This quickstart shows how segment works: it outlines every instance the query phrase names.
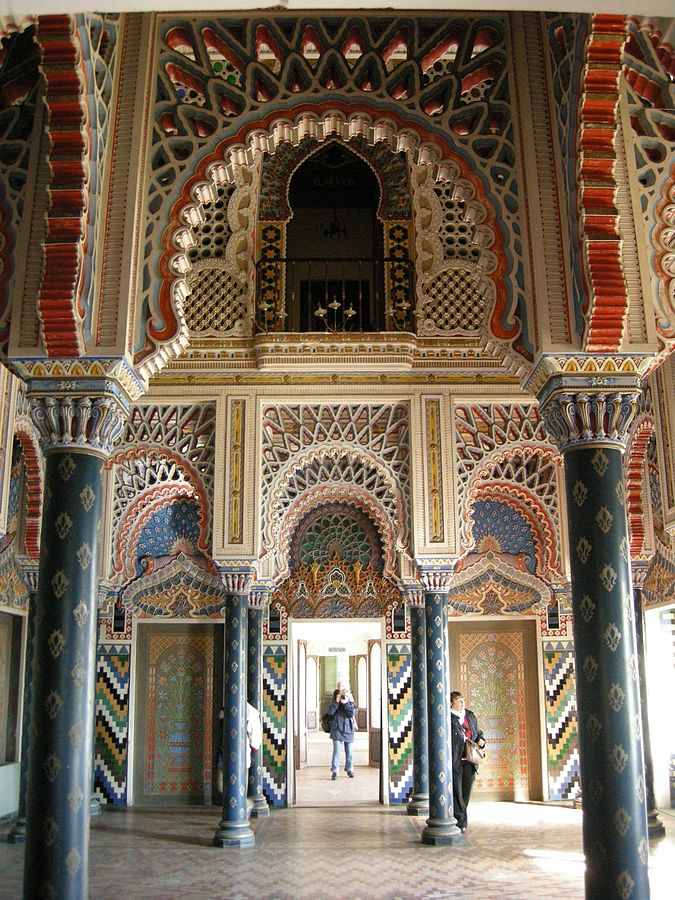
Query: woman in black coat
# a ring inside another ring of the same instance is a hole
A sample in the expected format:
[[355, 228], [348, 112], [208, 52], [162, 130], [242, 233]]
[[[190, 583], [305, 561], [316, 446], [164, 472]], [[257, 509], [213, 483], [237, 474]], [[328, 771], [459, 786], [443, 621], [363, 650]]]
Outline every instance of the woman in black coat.
[[466, 740], [470, 739], [476, 742], [479, 746], [484, 747], [486, 743], [482, 731], [478, 726], [475, 714], [471, 711], [465, 708], [465, 701], [460, 691], [452, 691], [450, 695], [451, 707], [452, 768], [453, 776], [453, 796], [454, 814], [459, 828], [464, 832], [467, 827], [467, 809], [470, 795], [477, 771], [477, 766], [464, 759], [464, 749]]

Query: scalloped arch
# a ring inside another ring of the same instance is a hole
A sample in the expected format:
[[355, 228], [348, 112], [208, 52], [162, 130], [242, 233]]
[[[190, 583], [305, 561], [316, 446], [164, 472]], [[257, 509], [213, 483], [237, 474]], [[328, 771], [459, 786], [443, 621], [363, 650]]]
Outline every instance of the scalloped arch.
[[209, 555], [205, 537], [204, 508], [201, 504], [199, 492], [191, 485], [183, 483], [165, 483], [142, 493], [129, 506], [120, 524], [114, 545], [113, 568], [114, 576], [119, 580], [130, 579], [135, 576], [134, 565], [136, 558], [135, 551], [143, 528], [153, 515], [166, 506], [173, 504], [177, 499], [195, 499], [202, 516], [198, 548], [202, 554]]
[[25, 530], [25, 545], [28, 556], [33, 559], [37, 559], [39, 555], [40, 532], [44, 475], [41, 464], [42, 456], [38, 440], [31, 422], [23, 417], [18, 417], [15, 421], [15, 436], [21, 446], [26, 467], [27, 512]]
[[[499, 261], [497, 272], [502, 275], [508, 268], [503, 251], [503, 237], [497, 224], [494, 209], [481, 178], [464, 158], [441, 137], [391, 112], [384, 116], [376, 109], [362, 107], [355, 112], [348, 104], [336, 103], [301, 104], [281, 114], [276, 112], [254, 123], [249, 123], [224, 141], [211, 153], [197, 163], [195, 173], [185, 184], [180, 197], [174, 204], [162, 237], [162, 253], [159, 265], [161, 282], [156, 313], [146, 324], [145, 345], [136, 352], [136, 362], [150, 374], [157, 371], [171, 358], [179, 355], [188, 342], [182, 304], [190, 293], [186, 278], [192, 267], [187, 252], [194, 243], [194, 227], [203, 221], [202, 206], [214, 200], [217, 186], [235, 181], [236, 171], [253, 166], [261, 153], [273, 154], [281, 144], [288, 143], [296, 146], [306, 138], [316, 139], [320, 144], [329, 139], [341, 138], [346, 142], [357, 136], [372, 146], [384, 141], [396, 153], [408, 153], [414, 165], [431, 165], [435, 180], [469, 184], [475, 196], [485, 208], [486, 216], [484, 224], [494, 235], [491, 249]], [[496, 300], [491, 322], [498, 340], [509, 340], [517, 337], [518, 325], [514, 320], [512, 327], [506, 328], [503, 323], [510, 318], [507, 311], [508, 302], [505, 279], [497, 276], [494, 286]]]
[[629, 527], [631, 557], [645, 552], [645, 510], [649, 505], [648, 487], [643, 476], [649, 440], [656, 431], [654, 419], [649, 415], [643, 415], [634, 427], [630, 445], [626, 454], [626, 503]]
[[[472, 501], [482, 496], [485, 489], [494, 483], [494, 468], [508, 461], [513, 457], [516, 448], [507, 444], [487, 454], [472, 472], [467, 484], [465, 497], [462, 501], [461, 524], [462, 541], [465, 551], [469, 546], [469, 539], [471, 532], [471, 513]], [[540, 496], [534, 490], [527, 493], [533, 499], [545, 518], [545, 524], [541, 523], [538, 530], [546, 534], [545, 544], [550, 547], [544, 558], [551, 561], [546, 566], [557, 573], [559, 569], [557, 542], [558, 525]], [[551, 445], [529, 443], [516, 449], [522, 455], [526, 453], [539, 457], [545, 461], [554, 463], [556, 467], [562, 468], [563, 462], [561, 454]]]
[[282, 520], [279, 534], [278, 575], [279, 582], [289, 576], [289, 569], [291, 541], [305, 514], [321, 505], [329, 506], [337, 502], [344, 502], [361, 510], [373, 521], [381, 538], [384, 557], [384, 577], [391, 577], [395, 576], [395, 537], [390, 519], [382, 506], [367, 492], [358, 488], [332, 487], [318, 486], [307, 491], [298, 497], [289, 507]]

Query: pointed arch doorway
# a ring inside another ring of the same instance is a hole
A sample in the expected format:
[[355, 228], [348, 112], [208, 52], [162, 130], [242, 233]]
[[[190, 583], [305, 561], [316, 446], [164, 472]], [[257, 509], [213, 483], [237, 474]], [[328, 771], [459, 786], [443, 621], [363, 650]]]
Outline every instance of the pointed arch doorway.
[[[291, 654], [289, 693], [289, 733], [292, 737], [289, 797], [293, 806], [353, 806], [374, 805], [387, 802], [387, 704], [386, 673], [383, 662], [384, 619], [291, 620], [289, 639]], [[333, 745], [330, 736], [321, 729], [321, 716], [330, 701], [337, 684], [349, 687], [355, 699], [357, 726], [353, 748], [355, 779], [347, 778], [344, 769], [344, 753], [341, 749], [338, 778], [331, 781], [331, 760]]]

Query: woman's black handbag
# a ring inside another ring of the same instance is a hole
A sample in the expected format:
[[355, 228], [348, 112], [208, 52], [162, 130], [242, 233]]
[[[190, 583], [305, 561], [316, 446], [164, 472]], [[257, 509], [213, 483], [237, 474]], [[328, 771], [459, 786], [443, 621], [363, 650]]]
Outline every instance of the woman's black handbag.
[[476, 742], [468, 738], [465, 743], [463, 759], [472, 764], [478, 766], [485, 760], [486, 754], [485, 747], [481, 748]]

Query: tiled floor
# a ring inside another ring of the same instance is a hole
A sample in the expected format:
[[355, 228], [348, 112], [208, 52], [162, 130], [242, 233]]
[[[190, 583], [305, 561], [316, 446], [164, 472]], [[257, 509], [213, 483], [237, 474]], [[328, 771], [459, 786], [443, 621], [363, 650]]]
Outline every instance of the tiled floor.
[[[216, 849], [210, 844], [219, 819], [219, 808], [105, 811], [91, 822], [90, 896], [96, 900], [157, 900], [205, 898], [461, 898], [465, 900], [524, 900], [528, 898], [582, 898], [581, 812], [542, 804], [489, 803], [477, 801], [470, 807], [470, 826], [463, 845], [435, 849], [419, 843], [424, 820], [407, 816], [401, 807], [384, 807], [366, 800], [367, 805], [352, 805], [356, 799], [347, 792], [369, 782], [369, 770], [357, 770], [357, 779], [340, 779], [328, 789], [340, 791], [340, 803], [273, 811], [268, 819], [255, 821], [256, 847], [245, 849]], [[675, 810], [660, 813], [668, 835], [653, 842], [650, 866], [652, 900], [671, 899], [675, 842]], [[0, 898], [21, 897], [23, 847], [2, 842], [0, 846]], [[315, 773], [315, 790], [327, 776], [324, 767]]]

